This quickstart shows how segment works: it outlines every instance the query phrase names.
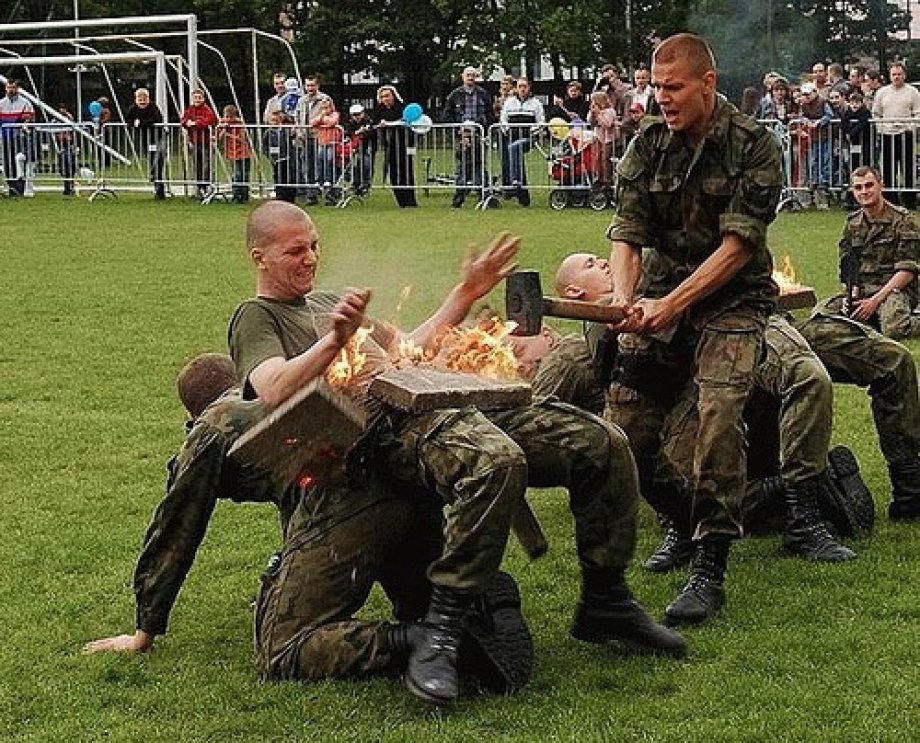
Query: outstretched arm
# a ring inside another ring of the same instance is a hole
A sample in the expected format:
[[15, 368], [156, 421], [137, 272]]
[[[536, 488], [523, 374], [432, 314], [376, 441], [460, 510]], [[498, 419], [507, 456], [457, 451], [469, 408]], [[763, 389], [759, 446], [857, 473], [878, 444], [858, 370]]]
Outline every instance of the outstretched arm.
[[520, 239], [503, 231], [493, 238], [487, 249], [481, 252], [470, 248], [464, 261], [460, 282], [451, 290], [438, 310], [421, 325], [409, 334], [409, 338], [419, 346], [425, 347], [440, 329], [460, 324], [467, 315], [475, 302], [487, 294], [516, 268], [515, 259], [520, 247]]

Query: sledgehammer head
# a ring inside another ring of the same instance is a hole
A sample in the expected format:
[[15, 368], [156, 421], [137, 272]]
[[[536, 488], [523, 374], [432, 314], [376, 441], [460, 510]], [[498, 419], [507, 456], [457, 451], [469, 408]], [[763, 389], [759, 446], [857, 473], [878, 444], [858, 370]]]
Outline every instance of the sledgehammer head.
[[539, 273], [532, 270], [512, 272], [506, 279], [506, 318], [518, 324], [512, 334], [530, 336], [538, 334], [541, 330], [544, 311], [544, 305]]

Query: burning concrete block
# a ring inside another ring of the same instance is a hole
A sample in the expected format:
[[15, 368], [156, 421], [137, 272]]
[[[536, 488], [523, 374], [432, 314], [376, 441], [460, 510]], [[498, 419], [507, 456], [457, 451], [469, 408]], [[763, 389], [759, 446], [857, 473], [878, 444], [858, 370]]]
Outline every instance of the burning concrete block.
[[788, 288], [782, 287], [778, 299], [778, 308], [783, 311], [810, 308], [815, 306], [817, 302], [816, 294], [813, 288], [800, 285]]
[[388, 371], [376, 377], [370, 386], [369, 393], [384, 404], [409, 412], [422, 412], [446, 408], [458, 408], [472, 405], [482, 410], [492, 410], [525, 406], [532, 402], [531, 386], [526, 382], [488, 379], [477, 375], [446, 371], [429, 367], [416, 366], [410, 368]]
[[365, 417], [350, 399], [332, 390], [324, 380], [317, 380], [299, 391], [239, 438], [229, 451], [229, 456], [237, 462], [251, 465], [270, 472], [282, 483], [286, 484], [306, 476], [316, 480], [327, 477], [341, 470], [345, 453], [351, 448], [365, 429]]

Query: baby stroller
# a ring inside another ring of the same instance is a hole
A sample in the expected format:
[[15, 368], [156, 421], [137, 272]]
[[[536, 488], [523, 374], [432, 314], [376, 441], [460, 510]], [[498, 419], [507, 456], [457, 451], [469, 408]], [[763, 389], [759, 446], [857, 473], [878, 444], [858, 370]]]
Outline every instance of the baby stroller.
[[549, 175], [559, 187], [550, 191], [549, 202], [551, 209], [560, 210], [569, 207], [590, 208], [601, 212], [610, 205], [609, 194], [596, 186], [595, 162], [601, 144], [595, 141], [593, 133], [578, 127], [573, 127], [566, 136], [550, 150], [548, 161]]
[[335, 144], [334, 159], [334, 171], [337, 176], [332, 188], [337, 197], [336, 207], [341, 208], [347, 208], [352, 202], [357, 200], [359, 204], [363, 203], [369, 189], [369, 184], [363, 182], [360, 172], [362, 167], [363, 149], [363, 140], [359, 137], [351, 137]]

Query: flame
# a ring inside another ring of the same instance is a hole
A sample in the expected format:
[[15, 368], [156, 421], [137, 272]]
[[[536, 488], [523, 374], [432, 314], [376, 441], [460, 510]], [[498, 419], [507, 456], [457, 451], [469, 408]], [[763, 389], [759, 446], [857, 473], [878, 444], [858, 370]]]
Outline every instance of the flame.
[[392, 324], [398, 326], [401, 313], [404, 306], [411, 294], [413, 288], [411, 285], [407, 285], [402, 288], [394, 313]]
[[774, 270], [772, 276], [779, 288], [781, 294], [796, 292], [804, 288], [800, 283], [796, 281], [796, 274], [791, 257], [788, 253], [783, 256], [781, 262], [781, 266], [778, 270]]
[[517, 324], [513, 322], [504, 322], [492, 317], [491, 323], [481, 322], [476, 327], [462, 328], [450, 328], [442, 336], [438, 352], [431, 361], [434, 366], [459, 372], [472, 373], [495, 379], [519, 379], [518, 366], [513, 347], [504, 339], [513, 331]]
[[330, 365], [326, 372], [326, 379], [331, 386], [336, 389], [341, 389], [349, 385], [359, 376], [365, 365], [366, 359], [366, 354], [361, 352], [361, 347], [374, 329], [373, 327], [359, 327], [342, 349], [337, 360]]

